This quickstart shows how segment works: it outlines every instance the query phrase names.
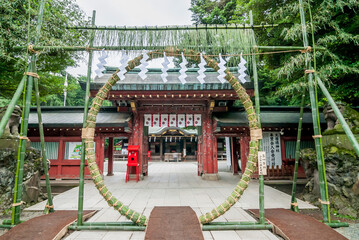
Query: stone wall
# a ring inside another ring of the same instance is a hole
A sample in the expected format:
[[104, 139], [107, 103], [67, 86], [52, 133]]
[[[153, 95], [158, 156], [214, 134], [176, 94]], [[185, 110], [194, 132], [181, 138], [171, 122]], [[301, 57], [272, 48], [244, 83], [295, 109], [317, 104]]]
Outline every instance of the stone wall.
[[[6, 209], [10, 208], [13, 200], [13, 192], [15, 181], [15, 177], [17, 162], [17, 153], [18, 139], [0, 139], [0, 212], [2, 212]], [[39, 150], [29, 147], [27, 147], [24, 164], [23, 189], [23, 200], [28, 204], [35, 203], [42, 199], [42, 195], [40, 184], [40, 176], [44, 174], [43, 170], [41, 156]]]
[[[324, 152], [326, 172], [331, 208], [335, 209], [339, 214], [348, 215], [355, 217], [359, 217], [359, 160], [354, 151], [343, 148], [340, 148], [334, 145], [324, 147]], [[303, 196], [304, 200], [309, 201], [318, 206], [320, 205], [318, 201], [319, 195], [319, 180], [316, 161], [316, 154], [314, 149], [305, 149], [301, 151], [301, 156], [309, 181], [306, 186], [305, 193]]]

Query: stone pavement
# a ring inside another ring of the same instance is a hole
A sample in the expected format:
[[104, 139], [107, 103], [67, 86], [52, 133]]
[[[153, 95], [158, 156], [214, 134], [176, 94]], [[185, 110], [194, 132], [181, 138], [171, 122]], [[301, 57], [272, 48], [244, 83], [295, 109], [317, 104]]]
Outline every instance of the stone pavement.
[[[109, 177], [105, 177], [105, 183], [116, 197], [133, 209], [149, 217], [150, 213], [154, 206], [191, 206], [197, 214], [199, 216], [212, 209], [222, 203], [231, 192], [240, 178], [239, 176], [233, 176], [231, 173], [221, 172], [219, 181], [205, 181], [197, 176], [197, 168], [196, 163], [150, 163], [149, 170], [149, 176], [145, 177], [144, 181], [137, 182], [131, 181], [125, 184], [125, 173], [121, 172]], [[85, 183], [84, 209], [95, 209], [99, 210], [89, 221], [94, 222], [117, 221], [126, 221], [126, 219], [108, 205], [99, 193], [92, 182]], [[256, 221], [243, 209], [258, 208], [258, 181], [252, 180], [239, 202], [234, 206], [223, 216], [214, 221]], [[279, 239], [268, 230], [254, 231], [210, 231], [203, 232], [205, 239], [225, 240], [246, 239]], [[65, 240], [78, 239], [144, 239], [145, 233], [141, 232], [97, 231], [76, 231], [68, 236]], [[289, 208], [290, 204], [290, 196], [265, 185], [265, 208]], [[70, 210], [77, 209], [78, 188], [74, 188], [55, 197], [54, 200], [55, 210], [65, 209]], [[46, 203], [45, 201], [25, 209], [29, 211], [43, 210]], [[298, 203], [300, 208], [315, 208], [314, 206], [299, 200]]]

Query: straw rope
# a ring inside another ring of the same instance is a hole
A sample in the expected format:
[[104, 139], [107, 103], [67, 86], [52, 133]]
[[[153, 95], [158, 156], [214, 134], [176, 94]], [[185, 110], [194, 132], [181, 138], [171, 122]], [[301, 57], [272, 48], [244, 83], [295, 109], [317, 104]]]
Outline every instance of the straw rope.
[[18, 202], [20, 203], [14, 203], [13, 202], [12, 207], [20, 206], [24, 204], [26, 204], [26, 202], [22, 201]]
[[30, 139], [26, 136], [19, 136], [19, 139], [22, 140], [30, 141]]
[[324, 201], [319, 198], [318, 197], [318, 201], [322, 204], [326, 205], [330, 205], [330, 202], [328, 201]]
[[32, 45], [30, 44], [27, 49], [29, 50], [27, 51], [33, 54], [38, 54], [39, 52], [40, 51], [35, 51], [34, 49], [34, 45]]
[[313, 135], [312, 138], [314, 139], [318, 138], [322, 138], [322, 135]]
[[314, 73], [315, 73], [315, 70], [313, 69], [308, 69], [310, 70], [305, 70], [305, 74]]
[[[250, 142], [249, 157], [245, 172], [235, 188], [228, 198], [220, 205], [211, 211], [199, 217], [200, 222], [203, 224], [210, 222], [222, 215], [232, 207], [240, 198], [247, 187], [253, 173], [256, 169], [258, 146], [258, 139], [262, 134], [257, 121], [255, 111], [253, 107], [253, 103], [243, 87], [238, 81], [234, 75], [227, 70], [225, 78], [232, 86], [236, 92], [240, 100], [243, 104], [249, 120], [249, 126], [252, 133], [252, 138]], [[146, 216], [134, 211], [113, 196], [104, 183], [101, 187], [99, 182], [103, 182], [103, 178], [98, 169], [95, 156], [92, 149], [94, 146], [93, 137], [94, 139], [94, 131], [96, 124], [96, 117], [99, 111], [103, 101], [106, 97], [111, 88], [119, 79], [117, 75], [119, 70], [117, 70], [103, 87], [98, 92], [89, 111], [86, 127], [83, 130], [82, 137], [85, 141], [85, 148], [87, 156], [88, 166], [90, 169], [91, 176], [94, 182], [96, 187], [105, 198], [108, 193], [112, 196], [106, 199], [109, 205], [114, 207], [122, 215], [139, 225], [147, 225], [147, 220]], [[139, 65], [142, 58], [142, 55], [128, 62], [127, 72]], [[218, 63], [212, 59], [204, 55], [203, 57], [208, 66], [218, 71]], [[172, 49], [165, 49], [168, 56], [180, 55], [181, 52], [186, 52], [185, 48], [183, 50], [171, 48]], [[195, 53], [192, 49], [185, 55], [195, 60], [199, 60], [200, 53]], [[148, 52], [149, 58], [148, 60], [152, 60], [155, 56], [160, 57], [163, 55], [163, 51]]]
[[25, 73], [27, 76], [31, 76], [38, 79], [40, 78], [38, 74], [34, 72], [27, 72]]

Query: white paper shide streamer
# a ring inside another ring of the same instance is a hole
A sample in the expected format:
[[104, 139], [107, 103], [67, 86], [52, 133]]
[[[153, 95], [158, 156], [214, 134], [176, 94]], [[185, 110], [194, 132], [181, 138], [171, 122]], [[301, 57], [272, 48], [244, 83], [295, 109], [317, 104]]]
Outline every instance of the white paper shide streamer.
[[125, 79], [125, 75], [127, 71], [126, 68], [128, 66], [129, 56], [124, 52], [126, 51], [122, 51], [120, 64], [119, 71], [117, 74], [117, 76], [121, 79], [119, 80], [123, 80]]
[[105, 75], [102, 73], [105, 69], [104, 65], [107, 64], [106, 60], [108, 57], [108, 56], [104, 49], [101, 51], [101, 55], [98, 59], [99, 63], [95, 66], [97, 66], [97, 69], [95, 71], [96, 75], [100, 78]]
[[218, 69], [219, 76], [217, 77], [218, 79], [222, 84], [226, 82], [225, 75], [226, 77], [225, 71], [226, 69], [225, 64], [227, 63], [222, 57], [220, 53], [219, 56], [220, 61], [218, 65], [219, 67], [219, 71]]
[[185, 80], [187, 76], [187, 74], [185, 72], [188, 70], [186, 66], [188, 63], [188, 62], [185, 57], [183, 53], [183, 52], [181, 53], [182, 59], [182, 63], [180, 65], [181, 68], [179, 72], [180, 73], [179, 80], [180, 80], [182, 84], [186, 84], [186, 80]]
[[163, 53], [164, 55], [164, 62], [162, 63], [162, 67], [163, 66], [161, 70], [162, 72], [161, 77], [164, 83], [166, 83], [168, 81], [167, 78], [168, 74], [167, 72], [169, 68], [168, 66], [170, 62], [167, 57], [165, 52]]
[[206, 70], [204, 66], [206, 65], [206, 61], [203, 58], [202, 53], [201, 53], [200, 57], [201, 61], [199, 65], [198, 63], [199, 69], [198, 73], [199, 75], [198, 74], [197, 78], [201, 84], [203, 84], [206, 82], [204, 81], [205, 75], [204, 73]]
[[141, 70], [139, 74], [138, 74], [141, 78], [143, 80], [147, 78], [147, 75], [146, 74], [148, 71], [146, 67], [148, 66], [147, 59], [148, 61], [149, 57], [147, 54], [146, 50], [143, 50], [142, 54], [143, 56], [141, 60], [140, 61], [141, 65], [140, 63], [139, 69]]
[[239, 71], [238, 69], [239, 75], [238, 77], [242, 84], [243, 82], [243, 85], [246, 81], [246, 78], [247, 74], [245, 72], [247, 69], [245, 65], [247, 63], [245, 59], [241, 56], [243, 55], [241, 53], [240, 59], [240, 63], [238, 65]]

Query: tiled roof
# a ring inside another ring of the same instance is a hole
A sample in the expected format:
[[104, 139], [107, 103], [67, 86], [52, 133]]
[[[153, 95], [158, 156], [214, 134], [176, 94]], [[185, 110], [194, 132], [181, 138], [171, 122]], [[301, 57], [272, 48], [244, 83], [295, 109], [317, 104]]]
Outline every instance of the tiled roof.
[[[297, 125], [299, 120], [299, 115], [300, 115], [298, 107], [283, 107], [280, 106], [276, 107], [261, 107], [261, 125], [264, 127], [274, 127], [278, 126], [279, 127], [285, 125]], [[214, 113], [214, 117], [217, 121], [217, 126], [248, 126], [247, 116], [243, 109], [239, 111], [235, 112], [218, 113]], [[312, 124], [312, 116], [309, 108], [306, 108], [303, 117], [303, 124]], [[321, 123], [325, 123], [324, 115], [320, 112], [320, 117]]]
[[[42, 120], [45, 127], [81, 127], [83, 123], [83, 107], [69, 107], [71, 108], [63, 107], [42, 107]], [[109, 126], [120, 127], [127, 127], [130, 119], [130, 113], [118, 113], [115, 108], [110, 108], [102, 108], [97, 117], [97, 122], [96, 126], [101, 126], [105, 127]], [[36, 109], [32, 109], [30, 113], [29, 120], [29, 127], [38, 127], [38, 119]]]
[[[198, 69], [189, 69], [186, 73], [188, 77], [186, 78], [187, 84], [182, 84], [178, 78], [180, 75], [178, 68], [169, 70], [167, 78], [168, 82], [164, 83], [160, 76], [163, 73], [158, 69], [149, 69], [146, 80], [142, 80], [138, 75], [140, 69], [135, 69], [125, 75], [125, 79], [117, 82], [112, 88], [112, 90], [123, 90], [132, 91], [130, 90], [158, 91], [195, 90], [231, 90], [232, 88], [229, 83], [222, 84], [217, 78], [219, 74], [212, 69], [207, 69], [204, 74], [206, 75], [204, 84], [200, 83], [197, 78], [198, 74]], [[95, 77], [94, 81], [91, 84], [91, 90], [96, 90], [103, 86], [111, 77], [114, 72], [115, 72], [116, 68], [110, 68], [108, 67], [101, 78]], [[253, 89], [253, 83], [248, 80], [244, 85], [245, 88], [249, 89]], [[233, 75], [239, 75], [234, 70], [238, 68], [233, 68]], [[85, 88], [85, 84], [83, 81], [81, 85], [84, 90]]]

